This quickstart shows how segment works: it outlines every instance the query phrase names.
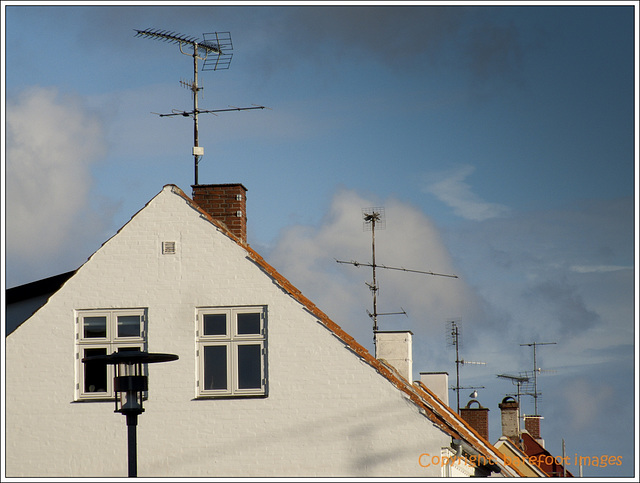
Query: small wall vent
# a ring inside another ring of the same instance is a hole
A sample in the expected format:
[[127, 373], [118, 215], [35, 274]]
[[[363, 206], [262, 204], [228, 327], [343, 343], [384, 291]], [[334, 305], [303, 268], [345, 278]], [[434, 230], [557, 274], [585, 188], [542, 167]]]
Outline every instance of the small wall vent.
[[166, 242], [162, 242], [162, 254], [175, 254], [176, 252], [176, 242], [174, 241], [164, 241]]

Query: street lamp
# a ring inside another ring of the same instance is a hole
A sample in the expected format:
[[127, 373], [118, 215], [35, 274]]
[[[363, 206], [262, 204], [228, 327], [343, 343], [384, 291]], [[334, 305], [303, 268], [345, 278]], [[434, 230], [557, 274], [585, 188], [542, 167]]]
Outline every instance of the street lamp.
[[178, 355], [162, 353], [150, 353], [137, 350], [131, 351], [115, 352], [109, 355], [103, 355], [89, 356], [82, 359], [82, 363], [100, 363], [114, 365], [116, 372], [114, 379], [115, 411], [125, 415], [126, 419], [128, 440], [128, 477], [137, 477], [137, 440], [136, 429], [138, 415], [144, 412], [143, 403], [143, 395], [148, 389], [148, 377], [143, 374], [143, 364], [173, 361], [178, 359]]

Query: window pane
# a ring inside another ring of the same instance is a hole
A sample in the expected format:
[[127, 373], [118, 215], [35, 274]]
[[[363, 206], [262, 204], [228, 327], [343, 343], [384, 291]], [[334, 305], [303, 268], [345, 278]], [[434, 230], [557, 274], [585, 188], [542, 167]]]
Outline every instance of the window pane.
[[257, 389], [261, 388], [261, 346], [259, 345], [238, 345], [238, 385], [239, 389]]
[[[107, 365], [103, 363], [89, 362], [84, 364], [84, 374], [85, 378], [84, 383], [84, 393], [107, 392]], [[84, 357], [107, 354], [107, 348], [96, 348], [94, 349], [84, 349]]]
[[84, 338], [106, 338], [107, 334], [107, 316], [95, 316], [91, 317], [83, 317]]
[[117, 337], [140, 337], [141, 317], [138, 315], [127, 315], [125, 316], [117, 316]]
[[260, 313], [237, 313], [237, 334], [260, 334]]
[[226, 314], [204, 314], [203, 317], [204, 328], [203, 326], [204, 335], [221, 335], [223, 336], [227, 334], [226, 325]]
[[203, 346], [204, 356], [204, 390], [227, 390], [227, 346]]

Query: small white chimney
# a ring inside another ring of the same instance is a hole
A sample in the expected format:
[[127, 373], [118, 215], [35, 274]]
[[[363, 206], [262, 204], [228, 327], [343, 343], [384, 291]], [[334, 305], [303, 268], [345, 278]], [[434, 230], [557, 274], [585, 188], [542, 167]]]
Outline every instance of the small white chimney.
[[376, 347], [376, 359], [383, 360], [395, 368], [401, 376], [411, 383], [412, 379], [412, 331], [377, 331], [375, 335]]
[[438, 397], [445, 405], [449, 406], [448, 389], [448, 372], [420, 372], [420, 382], [422, 383]]

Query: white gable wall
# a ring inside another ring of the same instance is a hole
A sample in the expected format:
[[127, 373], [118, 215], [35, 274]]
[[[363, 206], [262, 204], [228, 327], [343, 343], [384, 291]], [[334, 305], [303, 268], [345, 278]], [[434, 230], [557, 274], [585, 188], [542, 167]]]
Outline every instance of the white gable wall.
[[[149, 365], [149, 397], [138, 425], [138, 476], [440, 476], [440, 467], [421, 468], [417, 462], [421, 453], [437, 454], [452, 440], [434, 425], [388, 381], [358, 357], [250, 260], [243, 248], [223, 234], [168, 186], [111, 239], [33, 316], [6, 339], [6, 476], [126, 476], [126, 418], [115, 412], [113, 402], [74, 402], [75, 369], [75, 310], [99, 308], [148, 308], [148, 351], [179, 354], [179, 361]], [[196, 400], [195, 316], [197, 307], [263, 305], [267, 307], [267, 360], [268, 398]], [[176, 241], [176, 255], [161, 255], [161, 241]]]

